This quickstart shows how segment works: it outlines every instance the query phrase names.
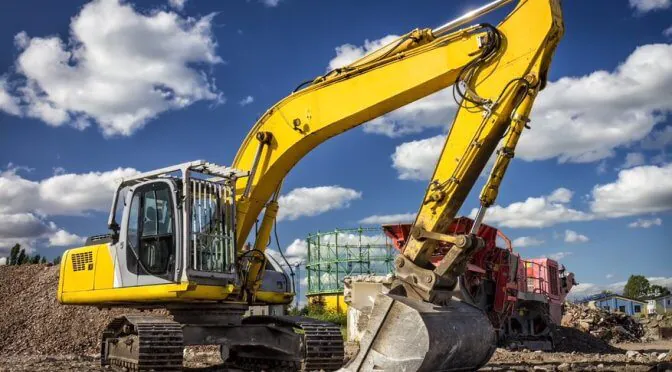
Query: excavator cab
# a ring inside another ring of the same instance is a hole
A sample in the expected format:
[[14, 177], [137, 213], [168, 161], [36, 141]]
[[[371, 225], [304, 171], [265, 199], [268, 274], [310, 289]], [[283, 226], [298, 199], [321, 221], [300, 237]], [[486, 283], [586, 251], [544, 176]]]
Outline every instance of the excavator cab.
[[[246, 177], [248, 173], [202, 161], [194, 161], [140, 174], [121, 181], [114, 196], [108, 223], [111, 233], [91, 240], [85, 247], [68, 250], [64, 258], [58, 299], [65, 303], [81, 303], [134, 302], [146, 292], [145, 286], [152, 286], [152, 296], [144, 301], [160, 302], [183, 298], [187, 300], [221, 300], [231, 294], [240, 283], [236, 252], [235, 199], [235, 183], [238, 178]], [[287, 284], [277, 288], [273, 301], [283, 303], [291, 301], [292, 294]]]
[[[237, 173], [231, 169], [198, 162], [193, 162], [166, 169], [166, 173], [148, 177], [141, 175], [122, 182], [118, 188], [115, 205], [110, 214], [109, 227], [113, 232], [115, 248], [123, 282], [142, 284], [157, 284], [165, 282], [179, 282], [185, 279], [202, 284], [225, 285], [236, 281], [235, 252], [234, 185]], [[116, 223], [117, 218], [121, 218], [121, 224]], [[121, 216], [117, 217], [117, 211], [121, 211]]]

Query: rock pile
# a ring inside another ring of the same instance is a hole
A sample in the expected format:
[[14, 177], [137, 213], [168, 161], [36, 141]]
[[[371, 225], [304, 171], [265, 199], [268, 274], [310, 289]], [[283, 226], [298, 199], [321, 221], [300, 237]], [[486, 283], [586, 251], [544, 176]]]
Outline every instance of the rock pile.
[[0, 336], [0, 355], [67, 354], [87, 355], [99, 353], [99, 339], [102, 331], [111, 319], [117, 316], [135, 311], [126, 309], [100, 310], [92, 307], [78, 306], [62, 306], [56, 300], [59, 270], [59, 266], [35, 265], [0, 266]]
[[567, 327], [575, 328], [592, 335], [598, 338], [611, 343], [628, 342], [640, 342], [645, 333], [641, 323], [634, 318], [625, 314], [619, 313], [611, 313], [604, 310], [570, 303], [565, 303], [565, 312], [562, 319], [562, 326]]
[[672, 328], [672, 313], [667, 313], [665, 314], [656, 314], [647, 316], [640, 320], [644, 328], [645, 332], [643, 339], [645, 341], [659, 340], [661, 337], [661, 328]]

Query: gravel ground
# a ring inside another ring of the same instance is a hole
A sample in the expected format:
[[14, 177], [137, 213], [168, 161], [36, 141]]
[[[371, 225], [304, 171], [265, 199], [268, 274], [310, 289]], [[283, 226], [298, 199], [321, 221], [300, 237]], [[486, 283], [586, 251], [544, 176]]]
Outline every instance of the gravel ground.
[[[657, 343], [629, 345], [617, 345], [624, 349], [633, 350], [630, 356], [626, 354], [626, 350], [619, 353], [607, 354], [572, 353], [550, 353], [521, 351], [515, 352], [499, 349], [482, 371], [672, 371], [672, 341], [662, 341]], [[109, 369], [100, 367], [98, 355], [86, 355], [82, 356], [68, 355], [0, 355], [0, 371], [33, 371], [37, 372], [56, 371], [109, 371]], [[189, 348], [185, 353], [185, 371], [210, 371], [237, 372], [224, 366], [220, 357], [214, 349], [208, 350]], [[661, 357], [662, 353], [668, 355]], [[639, 350], [635, 355], [634, 350]]]

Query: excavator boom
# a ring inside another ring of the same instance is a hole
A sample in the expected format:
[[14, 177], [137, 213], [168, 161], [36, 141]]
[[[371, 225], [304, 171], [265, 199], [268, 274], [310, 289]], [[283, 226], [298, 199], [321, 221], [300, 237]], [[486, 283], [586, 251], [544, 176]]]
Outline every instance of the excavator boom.
[[[254, 249], [264, 251], [278, 207], [277, 200], [284, 175], [306, 154], [327, 139], [414, 101], [453, 85], [455, 98], [459, 107], [402, 253], [395, 261], [396, 286], [389, 295], [378, 295], [358, 356], [348, 365], [347, 370], [435, 370], [476, 369], [490, 358], [495, 346], [494, 332], [484, 313], [460, 296], [459, 279], [471, 257], [485, 244], [476, 234], [487, 209], [495, 202], [501, 181], [512, 158], [521, 133], [528, 125], [530, 112], [536, 95], [545, 85], [551, 60], [564, 28], [559, 0], [520, 0], [510, 14], [496, 27], [486, 24], [455, 29], [512, 1], [498, 0], [436, 29], [416, 29], [352, 64], [314, 79], [307, 87], [296, 91], [267, 111], [254, 126], [236, 155], [233, 167], [250, 171], [250, 177], [240, 181], [237, 221], [239, 239], [246, 239], [261, 210], [265, 210]], [[443, 235], [500, 142], [495, 163], [480, 196], [481, 205], [471, 234], [457, 236]], [[263, 261], [251, 266], [247, 291], [252, 297], [260, 282], [253, 280], [263, 268]], [[453, 246], [435, 267], [428, 260], [442, 242]]]
[[[313, 80], [308, 86], [293, 93], [273, 106], [258, 120], [241, 145], [232, 167], [250, 172], [250, 177], [238, 181], [237, 225], [238, 249], [242, 248], [260, 213], [266, 211], [258, 232], [255, 248], [263, 251], [268, 241], [277, 208], [277, 197], [283, 178], [301, 158], [327, 139], [454, 84], [459, 107], [414, 224], [414, 233], [404, 250], [404, 256], [415, 266], [427, 268], [428, 259], [442, 237], [430, 234], [445, 230], [455, 216], [498, 143], [504, 143], [481, 197], [482, 209], [477, 224], [496, 197], [500, 182], [513, 155], [519, 137], [526, 124], [536, 93], [544, 86], [552, 55], [563, 33], [563, 23], [559, 0], [521, 0], [510, 14], [496, 27], [485, 24], [454, 29], [512, 1], [498, 0], [433, 30], [416, 29], [348, 66], [330, 72]], [[454, 283], [469, 255], [454, 253], [447, 256], [437, 274]]]

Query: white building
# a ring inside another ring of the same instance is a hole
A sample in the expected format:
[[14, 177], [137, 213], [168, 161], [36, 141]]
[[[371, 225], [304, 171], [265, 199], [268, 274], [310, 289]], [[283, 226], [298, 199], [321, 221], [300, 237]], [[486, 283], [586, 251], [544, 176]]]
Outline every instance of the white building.
[[647, 314], [653, 314], [655, 313], [660, 314], [670, 312], [672, 313], [672, 294], [664, 296], [662, 296], [654, 299], [648, 300], [647, 305]]

